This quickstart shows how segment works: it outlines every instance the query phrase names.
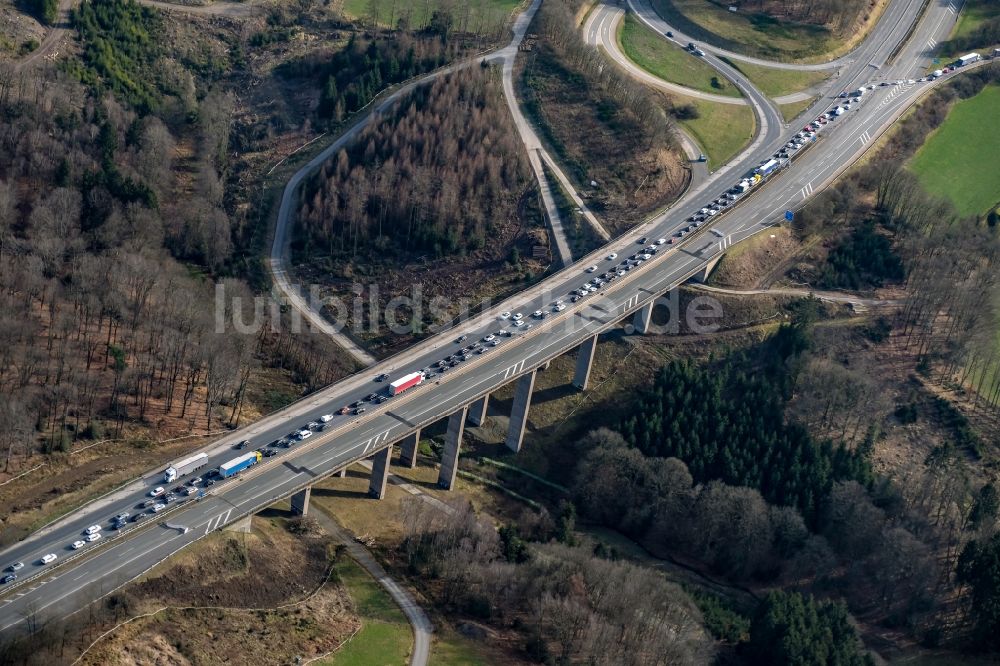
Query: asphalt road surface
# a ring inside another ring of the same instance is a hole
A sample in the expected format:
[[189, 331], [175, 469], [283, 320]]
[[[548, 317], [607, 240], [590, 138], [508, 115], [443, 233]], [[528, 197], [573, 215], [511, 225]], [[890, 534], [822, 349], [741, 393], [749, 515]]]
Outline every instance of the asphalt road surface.
[[[583, 269], [592, 264], [606, 270], [637, 250], [636, 237], [670, 238], [697, 209], [726, 190], [799, 130], [773, 121], [773, 107], [750, 87], [745, 93], [760, 106], [767, 124], [750, 153], [715, 174], [665, 214], [496, 307], [220, 440], [209, 451], [211, 468], [239, 454], [232, 445], [245, 438], [259, 448], [317, 418], [385, 387], [373, 378], [382, 371], [394, 377], [429, 366], [463, 346], [453, 341], [461, 334], [469, 335], [467, 344], [501, 328], [513, 330], [509, 322], [497, 319], [501, 311], [521, 312], [533, 328], [502, 338], [503, 342], [379, 406], [369, 404], [364, 415], [335, 416], [325, 430], [234, 478], [209, 488], [204, 498], [180, 500], [159, 516], [119, 534], [109, 529], [109, 518], [122, 511], [135, 512], [148, 490], [161, 484], [160, 469], [0, 552], [0, 567], [17, 560], [26, 565], [0, 595], [0, 633], [22, 629], [27, 618], [39, 622], [64, 616], [108, 593], [213, 530], [256, 511], [334, 471], [449, 414], [597, 334], [616, 326], [623, 318], [702, 269], [728, 245], [765, 230], [824, 186], [856, 159], [930, 84], [881, 86], [870, 92], [846, 115], [824, 127], [816, 142], [761, 188], [756, 188], [736, 207], [712, 219], [711, 233], [704, 228], [634, 269], [575, 304], [567, 295], [593, 277]], [[855, 88], [865, 81], [919, 76], [929, 63], [926, 44], [945, 39], [956, 17], [947, 5], [932, 3], [893, 65], [883, 66], [895, 42], [907, 35], [910, 26], [899, 23], [892, 37], [862, 48], [871, 55], [847, 66], [841, 79]], [[90, 524], [102, 524], [105, 538], [76, 552], [68, 547]], [[534, 310], [551, 311], [554, 300], [562, 299], [568, 307], [542, 320], [531, 319]], [[52, 566], [38, 562], [46, 552], [59, 555]], [[190, 528], [187, 533], [164, 526], [165, 522]], [[823, 99], [816, 108], [830, 108], [833, 100]], [[620, 255], [614, 261], [603, 258], [612, 251]]]

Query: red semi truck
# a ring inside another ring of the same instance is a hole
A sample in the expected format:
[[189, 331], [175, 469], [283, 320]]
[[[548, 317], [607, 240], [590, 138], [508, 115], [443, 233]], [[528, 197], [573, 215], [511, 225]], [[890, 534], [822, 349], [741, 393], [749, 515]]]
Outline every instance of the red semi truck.
[[420, 384], [423, 380], [423, 374], [420, 372], [415, 372], [406, 375], [394, 381], [389, 384], [389, 391], [390, 395], [395, 396], [412, 387]]

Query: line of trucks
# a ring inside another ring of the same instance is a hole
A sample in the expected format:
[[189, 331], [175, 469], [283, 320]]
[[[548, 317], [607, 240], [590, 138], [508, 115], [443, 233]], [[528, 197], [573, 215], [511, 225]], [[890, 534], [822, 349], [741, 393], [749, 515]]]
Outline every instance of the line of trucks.
[[[163, 482], [171, 483], [183, 476], [190, 474], [205, 467], [209, 461], [206, 453], [199, 453], [169, 466], [163, 473]], [[264, 456], [258, 451], [254, 451], [239, 456], [220, 465], [217, 470], [218, 475], [224, 479], [231, 477], [259, 462]]]
[[[195, 472], [205, 467], [208, 463], [208, 456], [204, 453], [198, 453], [168, 466], [163, 473], [163, 483], [172, 483], [182, 477]], [[220, 478], [227, 479], [260, 462], [265, 455], [260, 451], [253, 451], [241, 455], [220, 465], [216, 471]], [[396, 396], [413, 387], [422, 383], [425, 378], [423, 372], [411, 372], [388, 384], [388, 396]], [[303, 439], [313, 433], [310, 431], [300, 431], [299, 439]], [[325, 415], [321, 420], [326, 421], [334, 417]]]

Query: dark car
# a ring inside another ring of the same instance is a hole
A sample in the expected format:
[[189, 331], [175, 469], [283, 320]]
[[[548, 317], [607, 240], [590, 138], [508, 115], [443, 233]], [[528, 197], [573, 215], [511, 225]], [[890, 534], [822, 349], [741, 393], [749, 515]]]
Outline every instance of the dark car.
[[378, 394], [376, 393], [372, 393], [367, 396], [367, 401], [372, 402], [378, 399]]
[[467, 338], [467, 335], [463, 335], [459, 337], [455, 340], [456, 344], [464, 342]]
[[378, 382], [382, 382], [386, 381], [389, 377], [389, 375], [385, 373], [383, 373], [376, 376], [375, 381]]
[[266, 457], [271, 457], [277, 455], [277, 451], [273, 449], [267, 449], [263, 451], [263, 456]]
[[644, 236], [637, 240], [637, 244], [644, 245], [645, 245], [648, 239], [648, 238]]
[[16, 574], [11, 573], [4, 576], [0, 580], [0, 584], [6, 584], [16, 580], [17, 577]]
[[248, 448], [251, 444], [252, 443], [248, 440], [243, 440], [234, 447], [238, 450], [242, 450]]
[[360, 407], [356, 409], [355, 408], [354, 414], [357, 415], [363, 414], [366, 410], [364, 407]]
[[665, 34], [668, 38], [673, 38], [674, 35], [673, 35], [672, 31], [666, 31]]

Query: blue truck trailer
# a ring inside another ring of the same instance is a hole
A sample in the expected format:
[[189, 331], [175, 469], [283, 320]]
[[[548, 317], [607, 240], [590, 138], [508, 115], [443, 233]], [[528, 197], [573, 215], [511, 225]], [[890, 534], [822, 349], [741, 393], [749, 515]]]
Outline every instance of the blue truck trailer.
[[262, 459], [262, 454], [258, 451], [254, 451], [240, 456], [220, 465], [218, 470], [219, 474], [222, 478], [229, 478], [257, 463]]

